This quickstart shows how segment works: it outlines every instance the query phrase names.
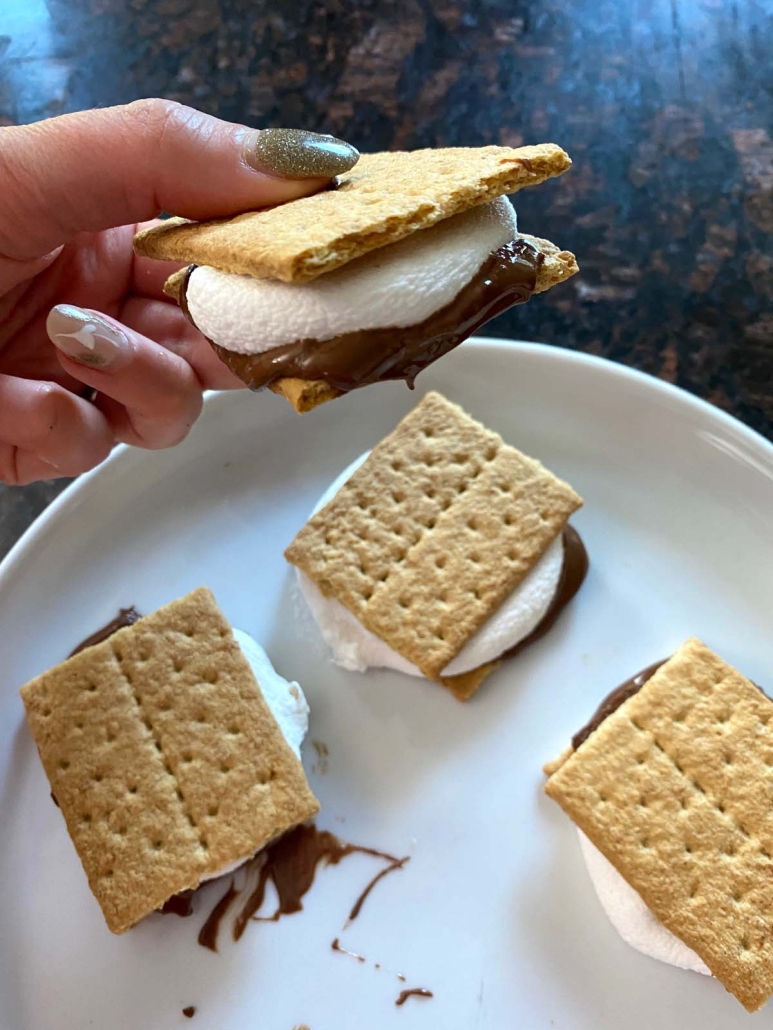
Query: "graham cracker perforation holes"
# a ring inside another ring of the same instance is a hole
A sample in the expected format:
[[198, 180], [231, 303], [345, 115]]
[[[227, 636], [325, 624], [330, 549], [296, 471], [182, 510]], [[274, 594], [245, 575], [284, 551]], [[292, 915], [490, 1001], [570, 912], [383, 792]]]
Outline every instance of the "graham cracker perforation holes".
[[[164, 770], [175, 785], [175, 795], [191, 828], [201, 835], [201, 832], [188, 808], [185, 798], [180, 785], [176, 780], [169, 761], [163, 753], [163, 747], [160, 739], [157, 735], [150, 718], [143, 708], [142, 699], [133, 686], [131, 681], [121, 663], [122, 652], [113, 645], [112, 650], [119, 671], [134, 702], [139, 717], [152, 739], [156, 750], [163, 761]], [[183, 762], [193, 759], [189, 752], [184, 752], [182, 758]], [[129, 794], [137, 794], [137, 789], [136, 785], [130, 785]], [[94, 776], [98, 783], [101, 779], [101, 775], [99, 772]], [[193, 630], [185, 635], [193, 635]]]

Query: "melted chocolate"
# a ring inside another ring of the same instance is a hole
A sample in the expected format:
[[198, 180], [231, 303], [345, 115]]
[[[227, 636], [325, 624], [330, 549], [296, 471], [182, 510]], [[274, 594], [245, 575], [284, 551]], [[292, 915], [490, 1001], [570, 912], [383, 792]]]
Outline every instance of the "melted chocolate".
[[217, 903], [199, 932], [198, 943], [202, 946], [216, 952], [217, 948], [217, 940], [222, 920], [233, 902], [240, 892], [235, 889], [233, 879], [228, 888]]
[[512, 648], [502, 654], [501, 659], [508, 659], [513, 657], [526, 647], [540, 639], [551, 629], [564, 609], [578, 592], [587, 574], [589, 563], [587, 551], [582, 540], [572, 525], [566, 525], [563, 532], [564, 555], [561, 573], [555, 594], [543, 618], [531, 633]]
[[366, 961], [365, 957], [351, 951], [341, 946], [340, 943], [339, 938], [335, 938], [331, 944], [331, 950], [344, 954], [353, 958], [362, 963]]
[[430, 998], [434, 997], [433, 992], [425, 988], [412, 988], [401, 991], [394, 1004], [401, 1007], [408, 999], [408, 998], [413, 996], [425, 998]]
[[170, 897], [164, 904], [159, 911], [164, 914], [174, 914], [183, 917], [187, 917], [193, 914], [193, 907], [192, 900], [195, 892], [192, 890], [186, 890]]
[[364, 903], [374, 888], [385, 876], [398, 869], [402, 869], [409, 860], [408, 856], [401, 859], [396, 860], [375, 875], [361, 893], [352, 908], [348, 918], [350, 922], [356, 919], [360, 913]]
[[[233, 938], [238, 941], [252, 918], [262, 921], [277, 921], [284, 916], [302, 910], [302, 899], [312, 886], [318, 865], [323, 861], [329, 865], [335, 865], [350, 854], [362, 853], [385, 859], [391, 865], [400, 861], [393, 856], [373, 849], [345, 843], [328, 831], [321, 831], [312, 825], [302, 825], [287, 833], [257, 855], [250, 864], [259, 869], [257, 884], [246, 899], [234, 922]], [[278, 898], [277, 908], [271, 916], [263, 917], [256, 916], [263, 902], [269, 879], [273, 882]]]
[[71, 657], [90, 647], [103, 642], [121, 629], [134, 624], [143, 616], [131, 605], [129, 608], [121, 608], [118, 615], [112, 620], [84, 640], [67, 656]]
[[[323, 380], [341, 392], [387, 380], [404, 380], [412, 387], [419, 372], [457, 346], [489, 320], [513, 306], [528, 301], [532, 295], [543, 256], [534, 246], [520, 238], [501, 247], [487, 258], [471, 281], [464, 286], [450, 303], [421, 322], [410, 326], [397, 326], [348, 332], [328, 340], [304, 339], [257, 354], [238, 354], [210, 341], [217, 354], [241, 380], [254, 389], [261, 388], [280, 378], [294, 377], [306, 380]], [[180, 289], [180, 307], [192, 322], [185, 295], [189, 277], [195, 266], [190, 266]]]
[[188, 1018], [192, 1018], [196, 1011], [196, 1006], [188, 1006], [182, 1009], [182, 1014]]
[[572, 746], [575, 750], [581, 746], [595, 730], [627, 700], [639, 692], [646, 683], [665, 662], [666, 658], [649, 666], [614, 689], [601, 703], [587, 724], [572, 737]]

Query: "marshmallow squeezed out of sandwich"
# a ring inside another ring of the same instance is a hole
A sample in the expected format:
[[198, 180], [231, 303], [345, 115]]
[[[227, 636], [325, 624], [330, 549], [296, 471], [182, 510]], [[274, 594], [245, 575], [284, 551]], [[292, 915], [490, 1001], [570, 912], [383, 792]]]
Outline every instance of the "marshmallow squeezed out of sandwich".
[[473, 278], [488, 257], [517, 236], [516, 214], [507, 197], [501, 197], [445, 220], [357, 259], [335, 271], [304, 284], [294, 284], [219, 271], [206, 265], [195, 268], [187, 280], [186, 301], [191, 320], [207, 338], [229, 351], [244, 354], [257, 354], [301, 340], [327, 340], [349, 332], [419, 324], [449, 304]]
[[[474, 635], [443, 671], [444, 676], [458, 675], [497, 659], [524, 639], [536, 628], [546, 613], [557, 590], [563, 564], [563, 540], [560, 534], [551, 544], [520, 584]], [[364, 672], [369, 668], [385, 667], [408, 675], [423, 677], [420, 669], [394, 650], [369, 630], [338, 600], [324, 597], [315, 583], [303, 571], [297, 570], [299, 586], [306, 602], [337, 664], [350, 671]], [[341, 473], [316, 504], [312, 516], [323, 508], [339, 491], [370, 455], [367, 451]]]
[[[301, 745], [308, 730], [309, 705], [298, 682], [289, 682], [277, 673], [265, 651], [253, 638], [243, 631], [233, 628], [232, 632], [251, 668], [260, 687], [262, 694], [287, 742], [300, 761]], [[248, 856], [225, 865], [217, 871], [201, 879], [201, 883], [226, 875], [238, 869], [253, 856]]]
[[591, 880], [600, 903], [611, 923], [626, 943], [641, 953], [675, 967], [709, 975], [710, 971], [698, 955], [681, 940], [669, 931], [653, 914], [641, 897], [584, 834], [578, 829], [582, 854]]

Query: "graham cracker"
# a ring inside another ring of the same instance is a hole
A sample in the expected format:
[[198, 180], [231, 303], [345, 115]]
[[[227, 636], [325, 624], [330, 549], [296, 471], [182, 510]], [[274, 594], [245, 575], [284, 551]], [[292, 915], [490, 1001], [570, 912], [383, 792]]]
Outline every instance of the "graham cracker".
[[180, 890], [192, 888], [226, 864], [245, 858], [319, 810], [300, 763], [286, 742], [263, 697], [249, 665], [209, 590], [198, 589], [31, 681], [21, 689], [27, 718], [47, 775], [94, 894], [111, 931], [121, 934]]
[[712, 972], [749, 1011], [760, 1009], [773, 990], [773, 701], [698, 640], [689, 639], [640, 690], [611, 715], [551, 774], [545, 789], [633, 887], [665, 927], [696, 952]]
[[[286, 558], [312, 578], [325, 596], [340, 600], [364, 625], [420, 669], [426, 677], [441, 681], [441, 672], [526, 575], [582, 502], [570, 487], [437, 393], [429, 393], [375, 450], [335, 497], [305, 525], [286, 552]], [[468, 696], [479, 684], [470, 680], [456, 685], [460, 694]]]
[[272, 208], [245, 213], [229, 219], [195, 223], [174, 217], [135, 236], [135, 252], [152, 258], [205, 264], [226, 271], [290, 282], [307, 282], [375, 249], [394, 242], [460, 212], [563, 173], [572, 164], [564, 151], [552, 143], [514, 149], [505, 147], [429, 149], [410, 152], [386, 152], [362, 155], [357, 165], [334, 181], [334, 188]]

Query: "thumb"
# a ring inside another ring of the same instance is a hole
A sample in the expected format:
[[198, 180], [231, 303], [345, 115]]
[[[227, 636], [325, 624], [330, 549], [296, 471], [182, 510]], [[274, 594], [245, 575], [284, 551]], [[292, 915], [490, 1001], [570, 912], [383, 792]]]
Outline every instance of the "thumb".
[[15, 261], [34, 261], [84, 231], [96, 231], [149, 219], [164, 211], [196, 219], [221, 217], [290, 200], [322, 189], [331, 177], [355, 165], [359, 154], [352, 146], [327, 136], [284, 130], [255, 130], [220, 120], [170, 101], [153, 99], [118, 107], [75, 113], [26, 126], [0, 129], [0, 254]]

